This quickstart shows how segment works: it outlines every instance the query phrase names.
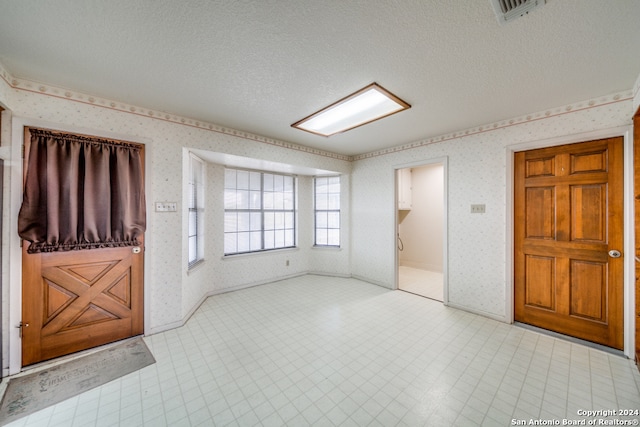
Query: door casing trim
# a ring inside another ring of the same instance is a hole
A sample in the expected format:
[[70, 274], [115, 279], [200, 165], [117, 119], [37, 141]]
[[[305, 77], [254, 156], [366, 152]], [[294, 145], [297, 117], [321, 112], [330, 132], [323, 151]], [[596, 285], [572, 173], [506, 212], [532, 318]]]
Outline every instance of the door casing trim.
[[[152, 162], [146, 161], [151, 156], [152, 148], [151, 139], [132, 135], [122, 134], [95, 129], [67, 125], [43, 120], [13, 115], [11, 129], [10, 195], [9, 210], [9, 248], [7, 256], [9, 260], [9, 285], [8, 358], [8, 366], [3, 367], [2, 376], [14, 375], [22, 371], [22, 347], [18, 327], [22, 318], [22, 251], [17, 229], [18, 217], [23, 191], [23, 171], [22, 148], [24, 141], [24, 127], [37, 127], [50, 129], [63, 132], [92, 135], [103, 138], [125, 140], [145, 145], [145, 188], [147, 208], [149, 212], [149, 201], [153, 199], [151, 192]], [[147, 259], [144, 266], [144, 327], [146, 335], [149, 328], [150, 320], [150, 303], [148, 283], [151, 276], [150, 263]], [[145, 235], [145, 247], [152, 246], [153, 240], [150, 232]], [[153, 215], [147, 217], [147, 230], [153, 230]]]
[[513, 228], [514, 222], [514, 152], [582, 142], [613, 137], [623, 137], [624, 153], [624, 179], [623, 183], [624, 205], [624, 252], [625, 256], [624, 263], [623, 296], [624, 316], [624, 355], [633, 360], [635, 356], [635, 293], [633, 275], [634, 264], [633, 191], [633, 127], [629, 125], [556, 137], [548, 139], [525, 142], [507, 146], [505, 150], [506, 160], [506, 219], [505, 223], [507, 248], [506, 255], [506, 261], [505, 318], [508, 323], [514, 323], [514, 232]]
[[[431, 158], [413, 162], [394, 165], [392, 170], [394, 187], [393, 195], [394, 223], [393, 239], [394, 245], [397, 245], [398, 221], [398, 213], [397, 204], [398, 194], [397, 171], [401, 169], [417, 167], [438, 164], [442, 164], [443, 168], [443, 245], [442, 249], [443, 259], [443, 305], [449, 305], [448, 290], [448, 155], [441, 157]], [[394, 278], [392, 290], [398, 290], [398, 285], [399, 258], [397, 248], [394, 251]]]

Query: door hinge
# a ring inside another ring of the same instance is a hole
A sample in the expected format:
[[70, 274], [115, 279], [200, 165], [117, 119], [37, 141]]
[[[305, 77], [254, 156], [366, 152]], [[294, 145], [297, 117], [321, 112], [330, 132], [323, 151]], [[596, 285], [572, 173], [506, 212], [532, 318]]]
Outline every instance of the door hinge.
[[24, 159], [25, 157], [25, 145], [23, 144], [21, 148], [21, 158]]
[[19, 337], [22, 338], [23, 336], [23, 328], [28, 327], [29, 325], [29, 323], [27, 321], [26, 323], [21, 321], [18, 326], [15, 327], [19, 329]]

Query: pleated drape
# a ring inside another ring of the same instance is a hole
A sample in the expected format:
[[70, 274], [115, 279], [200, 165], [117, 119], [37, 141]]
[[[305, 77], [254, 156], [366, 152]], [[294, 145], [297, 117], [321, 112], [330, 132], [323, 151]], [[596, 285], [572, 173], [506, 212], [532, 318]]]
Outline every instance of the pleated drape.
[[28, 253], [129, 246], [138, 246], [146, 227], [146, 214], [144, 190], [142, 153], [139, 145], [30, 128], [31, 142], [28, 157], [23, 200], [18, 219], [18, 232], [21, 237], [30, 242]]

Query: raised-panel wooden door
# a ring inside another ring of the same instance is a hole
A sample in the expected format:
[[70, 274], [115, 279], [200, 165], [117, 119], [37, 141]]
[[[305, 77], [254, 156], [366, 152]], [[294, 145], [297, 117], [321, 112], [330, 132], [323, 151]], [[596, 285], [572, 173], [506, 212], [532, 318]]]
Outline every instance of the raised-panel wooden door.
[[[52, 252], [27, 253], [28, 242], [23, 242], [22, 271], [22, 365], [25, 366], [141, 334], [144, 332], [143, 318], [144, 258], [144, 236], [139, 236], [140, 247], [120, 247]], [[25, 151], [28, 152], [29, 130], [25, 128]]]
[[623, 257], [609, 251], [623, 251], [623, 139], [621, 137], [515, 153], [515, 294], [515, 320], [619, 349], [623, 349]]

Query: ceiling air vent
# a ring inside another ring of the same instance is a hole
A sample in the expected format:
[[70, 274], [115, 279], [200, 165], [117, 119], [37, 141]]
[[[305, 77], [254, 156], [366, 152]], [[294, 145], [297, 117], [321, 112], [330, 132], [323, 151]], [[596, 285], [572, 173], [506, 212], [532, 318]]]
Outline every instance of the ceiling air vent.
[[493, 6], [499, 22], [500, 24], [504, 24], [527, 14], [532, 10], [545, 4], [547, 0], [490, 0]]

